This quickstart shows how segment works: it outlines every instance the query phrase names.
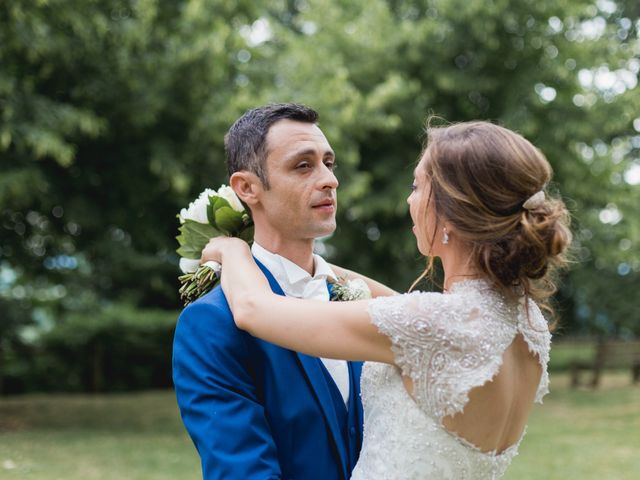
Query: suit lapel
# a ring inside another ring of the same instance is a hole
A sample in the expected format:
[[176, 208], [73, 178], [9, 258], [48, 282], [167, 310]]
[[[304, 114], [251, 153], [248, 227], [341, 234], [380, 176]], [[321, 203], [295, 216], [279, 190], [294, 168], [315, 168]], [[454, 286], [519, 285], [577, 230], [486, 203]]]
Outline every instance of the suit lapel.
[[[347, 457], [346, 447], [344, 444], [338, 423], [336, 413], [333, 407], [333, 400], [322, 369], [319, 359], [302, 353], [292, 351], [298, 358], [301, 367], [324, 416], [336, 446], [336, 450], [343, 469], [346, 473]], [[273, 276], [265, 266], [254, 257], [254, 259], [259, 267], [263, 272], [268, 281], [273, 292], [281, 296], [285, 295], [282, 289]]]

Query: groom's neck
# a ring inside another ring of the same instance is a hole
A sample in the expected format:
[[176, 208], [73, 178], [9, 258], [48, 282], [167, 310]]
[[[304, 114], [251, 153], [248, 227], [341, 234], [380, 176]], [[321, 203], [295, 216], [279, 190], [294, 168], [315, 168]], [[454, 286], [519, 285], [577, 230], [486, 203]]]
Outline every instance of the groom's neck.
[[256, 231], [254, 238], [259, 245], [268, 251], [286, 258], [306, 271], [312, 276], [314, 273], [313, 245], [313, 240], [305, 239], [294, 239], [261, 235]]

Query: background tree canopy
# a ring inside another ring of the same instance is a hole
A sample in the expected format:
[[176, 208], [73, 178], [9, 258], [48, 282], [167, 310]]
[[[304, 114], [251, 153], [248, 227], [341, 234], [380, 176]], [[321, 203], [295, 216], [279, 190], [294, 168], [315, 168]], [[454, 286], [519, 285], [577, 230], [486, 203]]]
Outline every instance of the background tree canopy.
[[576, 333], [639, 334], [640, 326], [633, 299], [640, 286], [640, 177], [640, 37], [640, 5], [634, 0], [421, 0], [284, 0], [273, 2], [210, 0], [15, 0], [0, 3], [0, 351], [10, 351], [15, 341], [31, 341], [73, 315], [93, 315], [116, 304], [139, 308], [177, 309], [176, 212], [202, 190], [227, 181], [222, 139], [230, 124], [248, 108], [270, 102], [297, 101], [314, 107], [321, 113], [321, 126], [338, 155], [340, 188], [339, 230], [319, 246], [328, 258], [405, 290], [422, 269], [410, 230], [405, 200], [422, 144], [424, 121], [431, 112], [451, 121], [487, 118], [523, 133], [547, 155], [555, 170], [555, 184], [574, 214], [575, 263], [560, 292], [564, 330]]

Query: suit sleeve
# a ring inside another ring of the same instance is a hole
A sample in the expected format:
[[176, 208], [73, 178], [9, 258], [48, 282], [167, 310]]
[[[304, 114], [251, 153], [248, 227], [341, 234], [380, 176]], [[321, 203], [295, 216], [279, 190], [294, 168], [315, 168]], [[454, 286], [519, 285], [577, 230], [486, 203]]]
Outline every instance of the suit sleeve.
[[274, 443], [263, 407], [257, 399], [255, 384], [248, 370], [249, 355], [244, 334], [236, 328], [229, 311], [215, 304], [198, 302], [187, 307], [180, 316], [175, 332], [173, 356], [173, 377], [179, 407], [184, 424], [200, 455], [204, 480], [257, 478], [264, 479], [281, 479], [281, 472]]

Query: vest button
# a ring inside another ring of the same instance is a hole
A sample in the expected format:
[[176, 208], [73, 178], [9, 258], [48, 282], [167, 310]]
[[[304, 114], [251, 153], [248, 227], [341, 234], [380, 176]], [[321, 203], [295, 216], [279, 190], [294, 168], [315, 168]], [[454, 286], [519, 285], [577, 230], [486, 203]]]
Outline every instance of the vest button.
[[351, 427], [349, 432], [351, 437], [355, 436], [356, 432], [356, 428], [355, 427]]

